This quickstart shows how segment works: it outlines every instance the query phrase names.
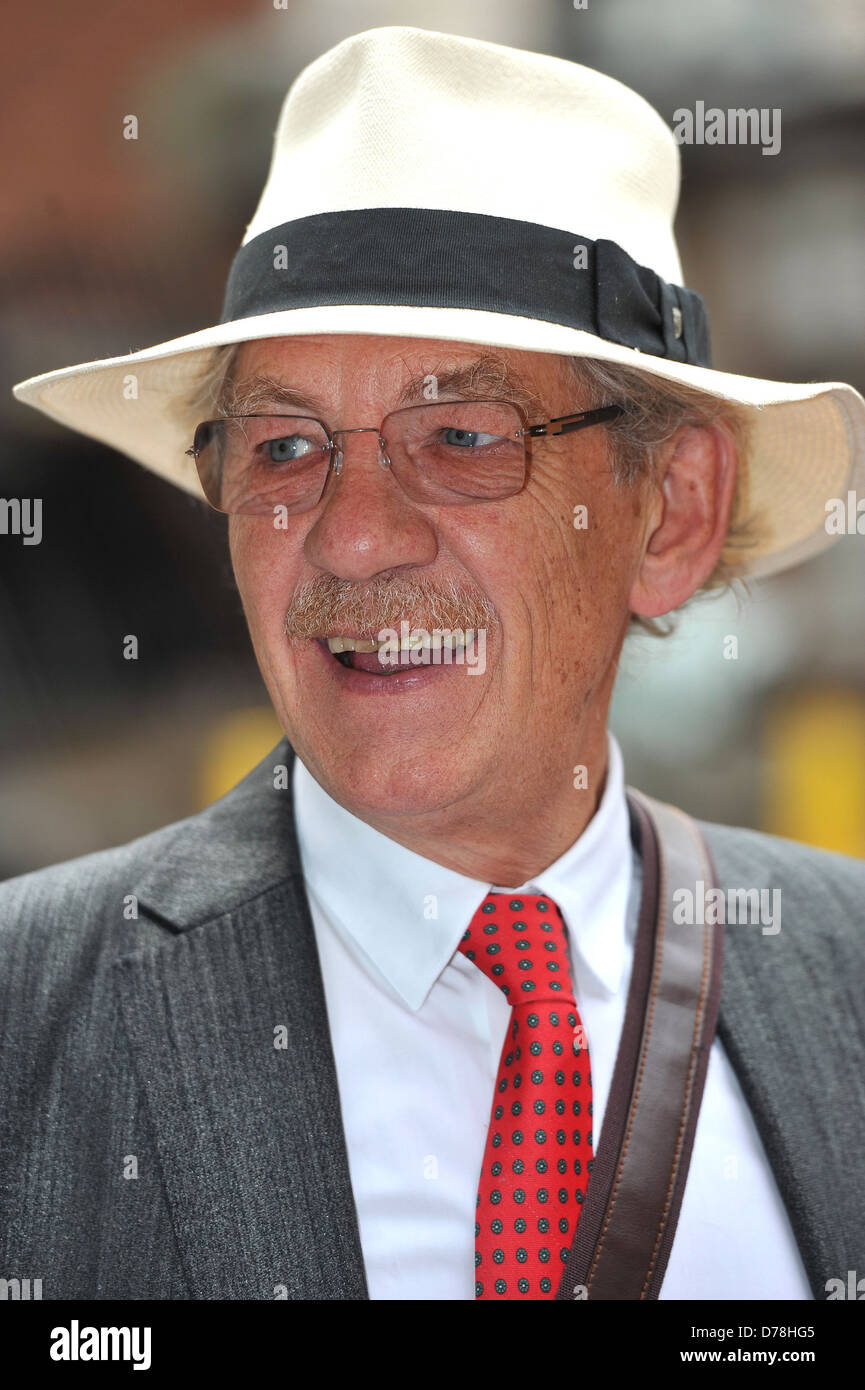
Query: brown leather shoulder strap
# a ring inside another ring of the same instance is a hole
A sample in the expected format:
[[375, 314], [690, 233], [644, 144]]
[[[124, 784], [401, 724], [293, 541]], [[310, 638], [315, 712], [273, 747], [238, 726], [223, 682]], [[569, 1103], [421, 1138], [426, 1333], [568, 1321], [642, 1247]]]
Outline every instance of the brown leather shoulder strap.
[[681, 810], [627, 788], [632, 834], [642, 853], [643, 888], [627, 1008], [609, 1099], [581, 1217], [557, 1299], [656, 1300], [665, 1272], [684, 1191], [720, 999], [723, 941], [722, 927], [674, 922], [675, 892], [684, 888], [697, 895], [716, 884], [710, 852], [695, 822]]

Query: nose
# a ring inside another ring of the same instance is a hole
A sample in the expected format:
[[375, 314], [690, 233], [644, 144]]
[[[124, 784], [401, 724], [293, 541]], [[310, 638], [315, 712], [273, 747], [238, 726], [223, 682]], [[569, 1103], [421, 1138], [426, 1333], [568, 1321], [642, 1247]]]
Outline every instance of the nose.
[[313, 565], [351, 582], [363, 582], [382, 572], [402, 566], [421, 566], [433, 563], [438, 551], [436, 531], [429, 517], [406, 497], [390, 468], [386, 447], [377, 429], [369, 427], [334, 432], [334, 456], [323, 494], [304, 544], [305, 557]]

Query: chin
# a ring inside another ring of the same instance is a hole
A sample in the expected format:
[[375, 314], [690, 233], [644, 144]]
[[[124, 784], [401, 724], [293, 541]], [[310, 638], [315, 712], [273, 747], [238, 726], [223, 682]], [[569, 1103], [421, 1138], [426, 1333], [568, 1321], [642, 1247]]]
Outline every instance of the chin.
[[432, 757], [428, 754], [395, 754], [384, 758], [371, 750], [346, 756], [332, 748], [308, 765], [331, 797], [361, 819], [370, 820], [387, 817], [413, 817], [436, 812], [461, 799], [470, 788], [465, 768], [449, 767], [446, 753], [438, 752]]

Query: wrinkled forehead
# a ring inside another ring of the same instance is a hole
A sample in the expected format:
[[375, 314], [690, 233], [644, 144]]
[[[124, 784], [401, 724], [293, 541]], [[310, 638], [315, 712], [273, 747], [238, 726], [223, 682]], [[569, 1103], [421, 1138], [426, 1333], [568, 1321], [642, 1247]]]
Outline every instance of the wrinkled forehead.
[[318, 395], [359, 387], [368, 389], [397, 405], [445, 396], [502, 397], [513, 400], [528, 410], [540, 410], [551, 392], [565, 381], [568, 359], [558, 354], [492, 347], [485, 344], [433, 339], [371, 335], [333, 334], [254, 340], [237, 345], [224, 360], [224, 388], [231, 391], [232, 399], [278, 399], [282, 390], [315, 390]]

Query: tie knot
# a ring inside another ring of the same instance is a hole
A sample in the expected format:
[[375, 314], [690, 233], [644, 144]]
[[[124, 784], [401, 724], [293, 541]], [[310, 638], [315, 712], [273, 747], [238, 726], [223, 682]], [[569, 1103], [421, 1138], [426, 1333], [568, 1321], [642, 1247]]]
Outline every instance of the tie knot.
[[490, 892], [475, 912], [458, 948], [489, 978], [501, 989], [513, 1006], [556, 1001], [573, 1005], [575, 999], [568, 960], [564, 921], [556, 903], [548, 897], [535, 894], [508, 894]]

